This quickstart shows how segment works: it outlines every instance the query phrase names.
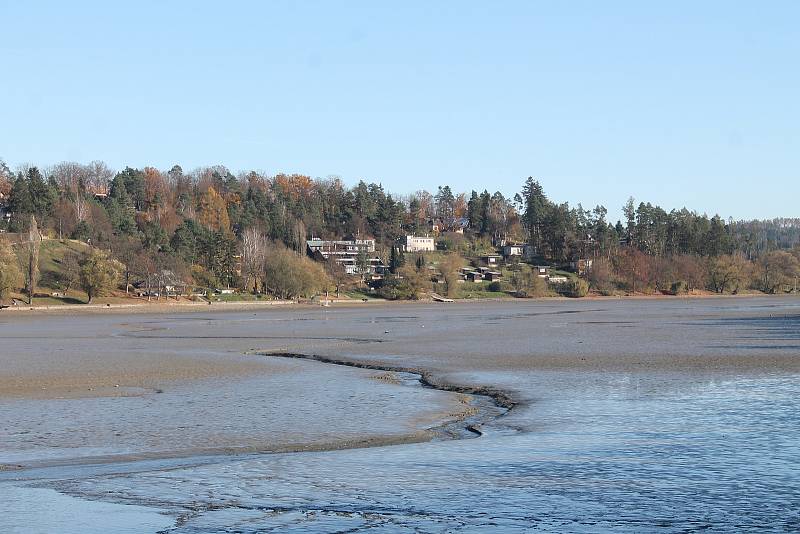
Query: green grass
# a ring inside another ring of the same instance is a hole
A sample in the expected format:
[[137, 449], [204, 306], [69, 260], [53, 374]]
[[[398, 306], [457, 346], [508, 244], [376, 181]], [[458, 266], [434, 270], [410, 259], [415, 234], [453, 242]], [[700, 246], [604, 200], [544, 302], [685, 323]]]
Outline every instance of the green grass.
[[465, 299], [494, 298], [513, 298], [510, 294], [504, 291], [492, 291], [488, 290], [489, 282], [471, 283], [468, 282], [460, 285], [458, 298]]
[[354, 289], [342, 292], [341, 294], [349, 298], [359, 300], [366, 299], [370, 300], [381, 299], [377, 294], [370, 293], [365, 290], [359, 289]]
[[40, 246], [39, 261], [40, 272], [43, 274], [48, 271], [57, 272], [61, 270], [61, 263], [67, 253], [72, 252], [80, 254], [86, 251], [90, 248], [87, 244], [77, 241], [71, 240], [44, 240]]

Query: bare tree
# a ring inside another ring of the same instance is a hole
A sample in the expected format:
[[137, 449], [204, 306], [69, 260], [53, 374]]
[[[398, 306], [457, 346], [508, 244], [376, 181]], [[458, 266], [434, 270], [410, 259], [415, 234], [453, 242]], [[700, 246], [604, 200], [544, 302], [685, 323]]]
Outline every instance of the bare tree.
[[89, 207], [85, 199], [86, 186], [88, 179], [88, 169], [84, 166], [75, 162], [60, 162], [52, 167], [48, 172], [55, 180], [61, 190], [69, 193], [73, 198], [75, 216], [77, 222], [85, 221], [89, 213]]
[[101, 194], [106, 195], [109, 191], [109, 184], [115, 173], [104, 161], [95, 160], [85, 166], [86, 171], [85, 186], [86, 190], [93, 194]]
[[25, 285], [28, 298], [28, 304], [31, 305], [38, 279], [39, 273], [39, 254], [42, 236], [39, 232], [35, 217], [32, 214], [27, 239], [24, 244], [27, 254], [27, 260], [25, 268]]
[[325, 268], [335, 286], [337, 300], [340, 296], [340, 291], [342, 286], [347, 283], [350, 278], [346, 271], [345, 266], [338, 262], [335, 256], [331, 255], [326, 261]]
[[243, 286], [246, 291], [253, 283], [253, 290], [258, 293], [258, 281], [263, 270], [267, 245], [267, 239], [263, 232], [254, 227], [248, 227], [242, 234], [242, 248], [241, 252], [242, 274], [244, 275]]

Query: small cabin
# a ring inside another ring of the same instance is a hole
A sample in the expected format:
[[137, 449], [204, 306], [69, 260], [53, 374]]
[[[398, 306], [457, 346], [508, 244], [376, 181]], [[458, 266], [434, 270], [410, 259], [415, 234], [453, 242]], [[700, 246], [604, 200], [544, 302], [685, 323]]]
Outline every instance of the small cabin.
[[484, 273], [483, 272], [484, 280], [491, 282], [500, 280], [502, 277], [502, 273], [498, 271], [488, 271]]
[[471, 271], [473, 272], [468, 272], [466, 275], [466, 279], [467, 281], [475, 283], [480, 282], [484, 279], [484, 277], [480, 272], [476, 271]]

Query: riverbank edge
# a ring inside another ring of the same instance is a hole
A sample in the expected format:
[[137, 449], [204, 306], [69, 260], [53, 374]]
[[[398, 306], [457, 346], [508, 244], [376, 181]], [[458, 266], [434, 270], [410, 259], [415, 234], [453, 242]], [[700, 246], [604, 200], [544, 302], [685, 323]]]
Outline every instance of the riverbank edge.
[[[160, 314], [206, 312], [210, 310], [228, 312], [263, 310], [279, 308], [302, 309], [315, 309], [324, 307], [316, 303], [285, 300], [267, 301], [215, 302], [211, 304], [204, 302], [139, 303], [89, 304], [76, 304], [33, 306], [23, 305], [0, 310], [0, 319], [4, 316], [53, 315], [87, 315], [106, 314], [143, 313]], [[800, 302], [800, 296], [792, 295], [742, 294], [732, 295], [710, 294], [698, 294], [694, 295], [629, 295], [611, 296], [593, 295], [577, 298], [559, 296], [534, 298], [491, 298], [457, 299], [451, 303], [440, 303], [431, 299], [417, 300], [398, 300], [370, 299], [365, 301], [347, 300], [332, 300], [330, 305], [324, 308], [391, 306], [436, 305], [446, 306], [456, 304], [479, 304], [489, 302], [520, 303], [571, 302], [589, 301], [594, 302], [630, 300], [684, 301], [725, 299], [772, 298], [779, 299], [796, 297]]]

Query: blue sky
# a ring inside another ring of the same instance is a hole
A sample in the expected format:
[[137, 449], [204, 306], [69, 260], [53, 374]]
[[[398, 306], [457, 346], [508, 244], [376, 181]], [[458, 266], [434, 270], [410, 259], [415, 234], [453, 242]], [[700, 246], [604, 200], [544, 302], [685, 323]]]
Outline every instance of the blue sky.
[[628, 196], [670, 207], [683, 207], [739, 218], [796, 216], [800, 185], [800, 2], [688, 2], [354, 2], [0, 2], [0, 156], [12, 166], [27, 162], [45, 165], [64, 160], [104, 160], [113, 167], [153, 165], [162, 168], [223, 164], [234, 170], [305, 173], [317, 177], [339, 175], [350, 185], [361, 179], [381, 182], [389, 192], [405, 193], [449, 183], [455, 190], [487, 189], [513, 195], [529, 174], [539, 179], [552, 199], [590, 207], [603, 203], [615, 219]]

